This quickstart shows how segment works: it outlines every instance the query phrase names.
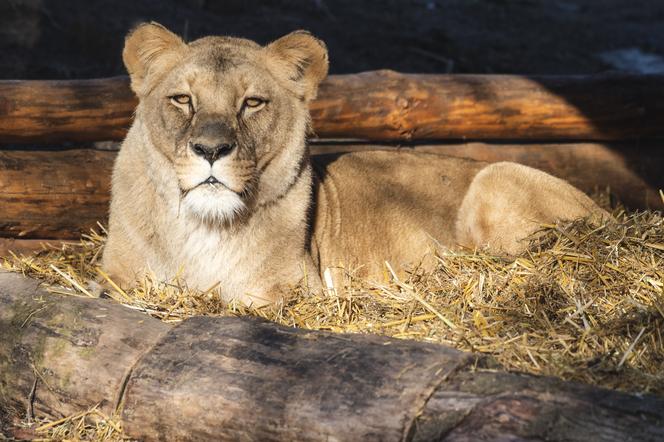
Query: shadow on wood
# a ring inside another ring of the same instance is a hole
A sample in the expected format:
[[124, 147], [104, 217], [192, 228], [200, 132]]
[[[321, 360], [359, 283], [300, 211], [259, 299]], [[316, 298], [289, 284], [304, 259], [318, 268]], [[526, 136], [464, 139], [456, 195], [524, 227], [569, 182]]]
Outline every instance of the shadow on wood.
[[[110, 193], [110, 181], [112, 165], [116, 152], [87, 149], [56, 150], [22, 150], [0, 151], [0, 208], [0, 238], [35, 239], [77, 239], [91, 228], [98, 228], [97, 222], [106, 223]], [[661, 166], [664, 162], [664, 150], [657, 144], [636, 146], [632, 143], [615, 144], [610, 147], [595, 143], [551, 144], [506, 144], [465, 143], [460, 144], [420, 145], [408, 148], [492, 162], [501, 161], [512, 161], [536, 167], [570, 181], [574, 185], [587, 192], [609, 187], [619, 200], [632, 209], [662, 209], [664, 205], [657, 190], [664, 187], [664, 177], [661, 173]], [[316, 154], [348, 151], [395, 148], [387, 145], [376, 145], [325, 143], [311, 146], [315, 161]], [[8, 249], [8, 245], [0, 244], [0, 248]], [[29, 246], [34, 244], [20, 243]]]

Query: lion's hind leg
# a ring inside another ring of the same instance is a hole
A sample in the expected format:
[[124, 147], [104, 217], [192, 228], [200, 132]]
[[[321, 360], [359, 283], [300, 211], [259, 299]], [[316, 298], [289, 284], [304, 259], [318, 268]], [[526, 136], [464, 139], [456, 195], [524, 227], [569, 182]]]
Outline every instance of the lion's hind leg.
[[588, 196], [565, 181], [533, 168], [514, 163], [503, 162], [489, 165], [480, 171], [472, 181], [460, 207], [456, 223], [456, 237], [459, 244], [467, 246], [488, 247], [490, 251], [512, 254], [518, 254], [527, 248], [527, 237], [541, 228], [542, 224], [550, 224], [560, 220], [570, 220], [589, 217], [599, 220], [609, 219], [610, 215], [596, 205]]

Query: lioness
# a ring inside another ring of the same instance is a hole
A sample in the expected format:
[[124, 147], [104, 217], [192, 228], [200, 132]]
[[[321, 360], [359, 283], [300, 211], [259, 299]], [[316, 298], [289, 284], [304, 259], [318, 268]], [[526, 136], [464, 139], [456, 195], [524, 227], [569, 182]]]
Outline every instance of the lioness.
[[158, 23], [138, 25], [127, 37], [122, 57], [131, 78], [131, 87], [139, 99], [134, 122], [122, 145], [113, 171], [109, 234], [103, 257], [103, 267], [119, 285], [129, 286], [145, 271], [165, 280], [179, 276], [191, 287], [205, 290], [217, 285], [221, 296], [254, 305], [275, 302], [284, 288], [299, 283], [306, 271], [310, 285], [320, 287], [320, 272], [341, 262], [363, 264], [368, 275], [379, 273], [385, 260], [396, 266], [418, 262], [431, 246], [486, 246], [495, 251], [514, 254], [526, 247], [523, 239], [547, 222], [603, 214], [592, 200], [566, 182], [537, 170], [513, 163], [489, 164], [425, 153], [376, 151], [310, 159], [306, 141], [310, 120], [308, 106], [329, 69], [326, 45], [305, 31], [293, 32], [263, 47], [246, 39], [211, 36], [187, 43]]

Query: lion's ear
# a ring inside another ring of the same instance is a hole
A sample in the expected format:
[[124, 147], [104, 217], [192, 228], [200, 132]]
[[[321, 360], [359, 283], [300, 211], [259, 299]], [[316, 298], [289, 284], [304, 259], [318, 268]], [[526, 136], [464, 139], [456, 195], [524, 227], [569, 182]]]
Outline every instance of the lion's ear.
[[299, 30], [291, 33], [273, 42], [266, 46], [268, 64], [275, 75], [287, 83], [293, 91], [308, 101], [316, 97], [318, 86], [328, 73], [328, 54], [326, 46], [323, 42], [306, 31]]
[[123, 54], [123, 60], [131, 79], [131, 88], [139, 98], [148, 93], [152, 81], [174, 66], [179, 60], [187, 46], [181, 38], [158, 23], [153, 22], [140, 24], [126, 36]]

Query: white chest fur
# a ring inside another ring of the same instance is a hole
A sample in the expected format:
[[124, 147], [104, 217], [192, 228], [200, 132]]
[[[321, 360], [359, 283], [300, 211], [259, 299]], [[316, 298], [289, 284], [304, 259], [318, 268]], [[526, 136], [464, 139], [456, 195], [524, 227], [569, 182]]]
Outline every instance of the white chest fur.
[[[209, 195], [190, 192], [187, 197], [197, 197], [191, 201], [183, 201], [174, 170], [153, 149], [145, 152], [148, 157], [145, 168], [148, 172], [138, 171], [135, 181], [141, 181], [148, 192], [140, 192], [118, 186], [115, 193], [124, 195], [134, 208], [131, 218], [134, 222], [123, 223], [126, 231], [125, 236], [139, 238], [129, 243], [142, 245], [132, 251], [140, 254], [136, 261], [162, 281], [169, 281], [177, 277], [191, 289], [206, 290], [216, 286], [224, 299], [237, 299], [247, 303], [266, 303], [259, 301], [275, 294], [275, 286], [284, 283], [297, 283], [301, 275], [301, 268], [305, 253], [306, 216], [311, 186], [311, 172], [307, 167], [287, 183], [280, 196], [273, 201], [255, 206], [248, 217], [232, 221], [238, 223], [230, 227], [223, 221], [229, 221], [227, 216], [201, 216], [201, 210], [193, 210], [190, 203], [198, 204], [209, 214], [210, 207], [219, 209], [230, 215], [234, 210], [230, 203], [214, 193]], [[259, 194], [265, 194], [264, 189], [259, 185]]]
[[247, 245], [244, 235], [232, 235], [223, 230], [212, 228], [198, 222], [182, 220], [174, 231], [178, 233], [169, 238], [164, 238], [167, 242], [165, 253], [161, 260], [161, 279], [168, 279], [178, 274], [190, 289], [207, 290], [216, 286], [225, 299], [244, 297], [249, 286], [248, 282], [254, 270], [251, 262], [247, 262], [247, 255], [244, 249]]

